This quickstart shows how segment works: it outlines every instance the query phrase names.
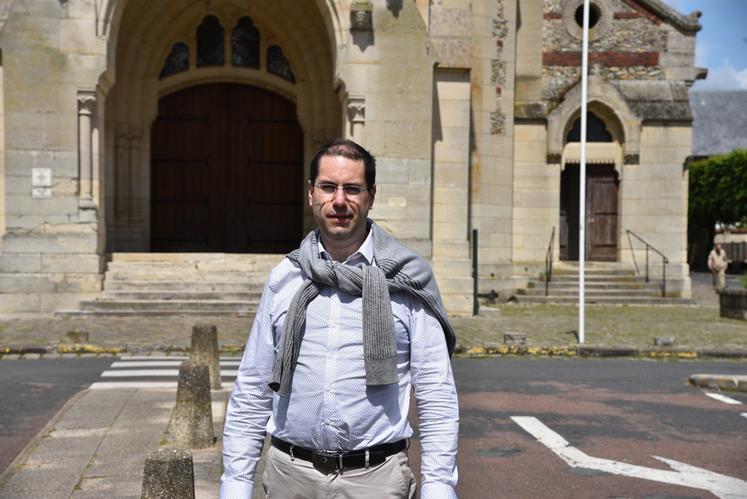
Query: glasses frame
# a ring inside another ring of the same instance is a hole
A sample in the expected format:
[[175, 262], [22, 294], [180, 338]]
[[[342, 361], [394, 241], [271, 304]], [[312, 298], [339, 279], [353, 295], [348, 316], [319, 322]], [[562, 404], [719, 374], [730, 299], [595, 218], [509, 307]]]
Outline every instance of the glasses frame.
[[[318, 189], [322, 194], [329, 197], [333, 197], [336, 195], [337, 191], [342, 190], [344, 195], [347, 197], [356, 197], [361, 195], [365, 192], [369, 191], [368, 187], [356, 184], [336, 184], [332, 182], [321, 182], [317, 183], [313, 183], [313, 187]], [[334, 192], [324, 192], [322, 186], [332, 187], [330, 186], [335, 186]], [[345, 190], [349, 188], [354, 188], [357, 192], [351, 193]]]

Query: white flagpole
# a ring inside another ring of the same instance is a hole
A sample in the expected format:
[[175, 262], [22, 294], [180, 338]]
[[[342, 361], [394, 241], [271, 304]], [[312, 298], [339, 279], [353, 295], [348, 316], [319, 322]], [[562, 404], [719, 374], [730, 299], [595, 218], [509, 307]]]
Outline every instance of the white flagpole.
[[585, 261], [586, 227], [586, 146], [587, 124], [587, 100], [588, 78], [588, 55], [589, 33], [589, 0], [584, 0], [583, 15], [582, 67], [581, 82], [581, 141], [579, 193], [579, 313], [578, 340], [581, 345], [585, 340]]

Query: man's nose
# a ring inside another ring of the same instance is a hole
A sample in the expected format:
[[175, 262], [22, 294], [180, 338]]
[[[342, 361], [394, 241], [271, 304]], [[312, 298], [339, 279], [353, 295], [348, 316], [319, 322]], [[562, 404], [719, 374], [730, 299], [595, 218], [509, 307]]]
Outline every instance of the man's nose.
[[333, 195], [332, 201], [335, 206], [345, 206], [347, 200], [346, 195], [343, 189], [338, 187], [338, 188]]

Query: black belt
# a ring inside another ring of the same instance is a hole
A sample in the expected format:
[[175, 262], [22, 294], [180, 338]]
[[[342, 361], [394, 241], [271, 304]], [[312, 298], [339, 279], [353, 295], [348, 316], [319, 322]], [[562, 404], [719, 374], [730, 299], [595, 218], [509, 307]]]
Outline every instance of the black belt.
[[[383, 463], [387, 457], [405, 450], [407, 446], [406, 440], [401, 440], [396, 442], [377, 445], [366, 449], [351, 451], [316, 451], [296, 446], [272, 436], [271, 443], [274, 447], [289, 455], [293, 458], [297, 458], [311, 462], [318, 471], [328, 474], [350, 468], [363, 468], [369, 466], [373, 466]], [[365, 461], [368, 456], [368, 462]]]

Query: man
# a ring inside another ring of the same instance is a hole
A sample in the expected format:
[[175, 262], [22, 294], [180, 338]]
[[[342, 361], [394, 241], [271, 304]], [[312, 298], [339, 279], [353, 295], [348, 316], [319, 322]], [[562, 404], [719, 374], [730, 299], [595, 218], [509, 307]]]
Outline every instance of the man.
[[727, 256], [725, 250], [723, 250], [720, 244], [716, 243], [713, 250], [710, 253], [708, 257], [708, 267], [712, 274], [714, 288], [720, 289], [724, 289], [725, 285], [725, 272], [728, 265]]
[[351, 141], [338, 139], [322, 147], [311, 162], [307, 199], [318, 227], [269, 276], [247, 345], [227, 412], [224, 434], [224, 471], [220, 498], [249, 499], [253, 494], [255, 468], [260, 457], [266, 432], [272, 435], [262, 482], [268, 498], [414, 498], [416, 484], [405, 453], [412, 430], [407, 420], [412, 385], [417, 403], [421, 449], [421, 498], [455, 498], [458, 406], [449, 357], [456, 342], [428, 265], [366, 217], [375, 200], [375, 160], [365, 149]]

